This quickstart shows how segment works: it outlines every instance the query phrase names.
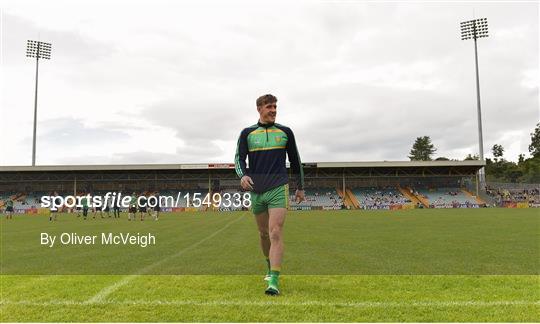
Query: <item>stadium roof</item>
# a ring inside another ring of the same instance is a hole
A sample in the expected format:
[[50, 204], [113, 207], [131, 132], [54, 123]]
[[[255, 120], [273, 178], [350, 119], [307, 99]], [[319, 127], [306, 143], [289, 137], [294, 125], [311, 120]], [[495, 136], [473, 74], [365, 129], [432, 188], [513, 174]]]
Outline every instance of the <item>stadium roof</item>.
[[[30, 166], [0, 166], [0, 172], [18, 172], [61, 171], [111, 171], [120, 170], [124, 171], [135, 170], [195, 170], [218, 169], [234, 169], [234, 164], [230, 163], [196, 163], [192, 164], [134, 164], [86, 165], [52, 165]], [[465, 161], [383, 161], [361, 162], [319, 162], [303, 163], [304, 167], [309, 168], [403, 168], [434, 167], [457, 167], [480, 168], [485, 165], [485, 161], [473, 160]]]

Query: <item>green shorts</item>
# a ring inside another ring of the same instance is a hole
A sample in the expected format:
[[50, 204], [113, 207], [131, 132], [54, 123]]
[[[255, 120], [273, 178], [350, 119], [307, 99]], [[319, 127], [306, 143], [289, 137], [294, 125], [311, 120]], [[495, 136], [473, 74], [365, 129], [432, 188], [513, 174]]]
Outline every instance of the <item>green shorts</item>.
[[263, 193], [251, 193], [251, 204], [252, 212], [256, 215], [266, 211], [271, 208], [289, 208], [289, 185], [285, 184], [271, 189]]

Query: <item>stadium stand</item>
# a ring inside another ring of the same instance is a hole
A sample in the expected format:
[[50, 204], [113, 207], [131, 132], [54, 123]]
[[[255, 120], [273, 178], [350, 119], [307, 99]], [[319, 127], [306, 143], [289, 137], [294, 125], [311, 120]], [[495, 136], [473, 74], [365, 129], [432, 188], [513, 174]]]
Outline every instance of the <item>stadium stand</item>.
[[416, 191], [424, 198], [428, 200], [430, 208], [473, 208], [480, 207], [478, 201], [469, 195], [465, 194], [460, 188], [432, 188], [428, 189], [420, 189]]
[[391, 206], [396, 205], [400, 205], [411, 204], [412, 202], [409, 198], [405, 197], [397, 188], [383, 187], [385, 188], [356, 188], [352, 190], [352, 191], [359, 202], [360, 208], [365, 209], [391, 209]]
[[[356, 208], [365, 209], [400, 209], [406, 205], [417, 207], [425, 202], [427, 208], [475, 208], [483, 206], [480, 200], [464, 189], [443, 187], [444, 188], [416, 189], [397, 187], [390, 187], [378, 187], [345, 189], [353, 195], [357, 204]], [[347, 205], [340, 194], [341, 189], [329, 188], [305, 189], [306, 200], [298, 205], [294, 200], [294, 192], [290, 192], [290, 210], [335, 210], [347, 208]], [[519, 203], [540, 204], [540, 190], [536, 189], [506, 188], [498, 189], [488, 188], [487, 193], [498, 201], [501, 206], [511, 203]], [[174, 197], [175, 199], [163, 199], [162, 208], [168, 209], [177, 208], [193, 208], [195, 195], [198, 192], [198, 198], [203, 199], [208, 192], [194, 189], [190, 190], [162, 190], [159, 195]], [[50, 193], [40, 192], [18, 193], [11, 192], [0, 194], [0, 208], [4, 206], [4, 202], [9, 196], [14, 202], [14, 209], [20, 212], [39, 208], [41, 195], [50, 195]], [[242, 202], [244, 192], [236, 189], [222, 189], [213, 193], [219, 193], [223, 201], [228, 193], [232, 202], [237, 194]], [[220, 211], [231, 211], [246, 210], [241, 206], [231, 205], [214, 208]], [[96, 191], [92, 194], [104, 196], [107, 191]], [[141, 192], [146, 195], [154, 194], [154, 191]], [[175, 206], [176, 199], [179, 191], [182, 193]], [[185, 197], [186, 193], [190, 196], [189, 205]], [[130, 195], [132, 191], [124, 191], [123, 195]], [[58, 193], [63, 196], [72, 195], [72, 193]], [[78, 195], [85, 196], [87, 192], [79, 192]]]
[[503, 207], [515, 207], [527, 205], [531, 207], [540, 207], [540, 186], [536, 185], [504, 184], [489, 184], [486, 188], [486, 193], [495, 200], [498, 206]]
[[[290, 209], [298, 210], [325, 209], [359, 209], [448, 208], [472, 208], [484, 205], [483, 200], [494, 206], [523, 208], [540, 207], [539, 186], [532, 184], [524, 187], [516, 184], [499, 184], [488, 187], [484, 194], [476, 183], [476, 172], [485, 164], [480, 161], [404, 161], [384, 162], [328, 162], [304, 164], [306, 200], [299, 204], [294, 203], [295, 180], [290, 181]], [[38, 213], [43, 211], [39, 204], [41, 196], [57, 191], [61, 196], [90, 193], [103, 195], [108, 192], [121, 192], [126, 196], [133, 192], [151, 194], [159, 190], [161, 196], [177, 197], [182, 192], [176, 205], [170, 200], [165, 201], [162, 211], [219, 210], [223, 211], [247, 209], [243, 207], [228, 206], [200, 208], [192, 208], [196, 192], [202, 200], [208, 192], [233, 195], [242, 194], [233, 164], [164, 164], [160, 165], [102, 165], [14, 167], [0, 166], [0, 210], [4, 205], [5, 198], [9, 197], [13, 200], [16, 213]], [[190, 197], [190, 207], [184, 197], [187, 192]]]
[[234, 189], [223, 189], [219, 191], [222, 200], [228, 200], [224, 204], [219, 207], [219, 211], [238, 211], [243, 210], [242, 204], [240, 204], [242, 201], [244, 192]]
[[316, 189], [306, 189], [305, 194], [306, 200], [298, 204], [295, 201], [294, 192], [291, 192], [290, 197], [290, 209], [295, 210], [314, 210], [318, 209], [331, 210], [335, 210], [342, 209], [344, 205], [341, 197], [337, 192], [335, 188], [320, 188]]

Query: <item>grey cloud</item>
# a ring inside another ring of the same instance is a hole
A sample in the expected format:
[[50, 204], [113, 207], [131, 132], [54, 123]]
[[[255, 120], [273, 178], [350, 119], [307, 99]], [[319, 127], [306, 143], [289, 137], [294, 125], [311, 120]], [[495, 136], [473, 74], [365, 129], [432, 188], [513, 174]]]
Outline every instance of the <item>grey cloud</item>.
[[216, 162], [216, 157], [220, 155], [222, 151], [219, 147], [211, 143], [205, 141], [193, 140], [188, 143], [185, 147], [177, 147], [174, 153], [166, 153], [154, 152], [143, 150], [127, 153], [115, 153], [108, 159], [113, 163], [117, 164], [128, 163], [133, 163], [133, 161], [137, 161], [137, 163], [193, 163]]
[[[317, 109], [318, 114], [311, 115], [309, 122], [296, 130], [299, 135], [317, 143], [320, 151], [332, 153], [332, 159], [340, 160], [344, 151], [349, 156], [356, 156], [355, 160], [361, 160], [369, 156], [379, 156], [401, 160], [407, 159], [407, 154], [416, 137], [426, 135], [430, 136], [441, 152], [458, 149], [468, 149], [477, 145], [476, 110], [474, 92], [468, 97], [436, 94], [430, 91], [408, 91], [356, 85], [358, 92], [364, 92], [355, 100], [350, 100], [348, 112], [338, 105], [331, 105], [331, 100], [323, 103], [324, 109]], [[486, 145], [495, 141], [508, 130], [522, 129], [525, 122], [538, 116], [529, 100], [525, 99], [513, 103], [516, 107], [511, 117], [507, 114], [490, 114], [494, 106], [484, 105], [484, 141]], [[354, 91], [342, 85], [335, 88], [317, 89], [328, 98], [342, 98], [342, 93], [350, 93]], [[313, 101], [306, 106], [316, 105], [315, 99], [306, 92], [305, 97], [294, 97], [297, 102]], [[400, 98], [400, 100], [386, 99], [385, 93], [392, 92], [389, 98]], [[497, 131], [485, 132], [496, 127]], [[485, 118], [487, 111], [490, 118]], [[500, 103], [494, 102], [496, 108]]]
[[101, 143], [108, 143], [111, 141], [122, 141], [130, 137], [127, 133], [100, 127], [91, 127], [85, 126], [81, 120], [70, 118], [60, 118], [41, 122], [40, 127], [39, 143], [44, 146], [40, 150], [49, 150], [60, 153], [64, 150], [68, 150], [72, 148], [84, 147], [86, 145], [91, 145], [94, 149]]
[[40, 40], [46, 42], [52, 43], [52, 47], [51, 60], [54, 60], [56, 66], [79, 64], [85, 64], [93, 60], [110, 55], [114, 52], [114, 47], [110, 44], [90, 38], [77, 31], [61, 31], [47, 28], [42, 26], [38, 26], [31, 21], [8, 13], [3, 11], [2, 17], [3, 21], [2, 38], [2, 52], [4, 64], [8, 65], [23, 64], [29, 60], [26, 56], [26, 40]]
[[214, 98], [210, 96], [205, 98], [187, 98], [187, 100], [169, 101], [158, 102], [145, 108], [141, 113], [149, 120], [158, 125], [170, 128], [176, 131], [177, 137], [191, 143], [197, 142], [203, 146], [208, 145], [209, 141], [216, 139], [221, 139], [226, 140], [237, 137], [241, 130], [240, 125], [247, 126], [250, 120], [256, 120], [256, 112], [253, 107], [254, 114], [250, 118], [242, 114], [240, 109], [232, 100], [228, 101], [220, 98]]
[[57, 160], [56, 163], [65, 164], [118, 164], [129, 164], [133, 163], [148, 164], [174, 163], [178, 161], [176, 154], [158, 153], [147, 151], [134, 151], [136, 152], [124, 153], [114, 153], [106, 155], [102, 155], [89, 153], [81, 156], [76, 156], [62, 157]]
[[160, 153], [145, 151], [134, 151], [136, 152], [124, 153], [116, 153], [110, 157], [111, 163], [118, 164], [126, 164], [133, 163], [133, 161], [137, 161], [137, 163], [150, 163], [154, 164], [167, 163], [173, 163], [178, 160], [178, 156], [176, 154]]
[[[81, 60], [91, 56], [100, 58], [68, 78], [82, 83], [98, 96], [104, 91], [126, 96], [144, 94], [137, 105], [143, 109], [134, 118], [157, 127], [172, 129], [185, 144], [172, 154], [155, 154], [145, 150], [111, 157], [116, 161], [135, 162], [208, 161], [230, 155], [215, 142], [235, 140], [242, 128], [255, 122], [258, 117], [252, 103], [260, 93], [271, 92], [280, 97], [278, 121], [292, 127], [298, 137], [303, 160], [405, 160], [415, 137], [430, 135], [440, 154], [477, 149], [473, 43], [459, 40], [459, 21], [470, 19], [473, 5], [440, 3], [323, 3], [292, 5], [278, 15], [273, 14], [284, 8], [272, 5], [258, 9], [250, 5], [251, 12], [230, 18], [225, 15], [210, 21], [185, 22], [179, 19], [179, 30], [148, 29], [136, 40], [157, 39], [158, 46], [130, 56], [105, 44], [97, 44], [75, 33], [58, 34], [58, 45], [82, 49], [69, 55]], [[523, 87], [523, 71], [534, 71], [538, 79], [538, 3], [474, 3], [477, 13], [490, 19], [491, 38], [479, 40], [485, 150], [511, 131], [531, 132], [538, 119], [538, 88]], [[108, 124], [101, 124], [73, 137], [94, 134], [99, 141], [124, 133], [123, 124], [113, 120]], [[35, 30], [31, 23], [9, 16], [11, 21], [7, 26]], [[526, 37], [509, 37], [502, 34], [518, 29], [524, 29]], [[24, 36], [20, 33], [6, 43], [11, 48]], [[17, 60], [24, 60], [23, 55], [17, 51]], [[102, 127], [113, 133], [101, 132]]]
[[[186, 146], [182, 148], [177, 148], [177, 153], [181, 160], [181, 161], [200, 162], [215, 161], [217, 157], [218, 157], [224, 153], [223, 149], [213, 143], [208, 141], [208, 140], [196, 138], [188, 138], [186, 142]], [[231, 154], [231, 160], [232, 158], [232, 152]]]

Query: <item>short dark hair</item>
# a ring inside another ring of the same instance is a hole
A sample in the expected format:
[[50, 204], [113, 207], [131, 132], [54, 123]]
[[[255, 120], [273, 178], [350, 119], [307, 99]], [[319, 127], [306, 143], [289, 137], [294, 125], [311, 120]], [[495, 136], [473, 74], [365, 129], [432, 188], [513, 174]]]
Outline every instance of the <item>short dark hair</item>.
[[261, 95], [258, 99], [257, 97], [256, 103], [257, 107], [260, 107], [270, 103], [276, 103], [277, 101], [277, 99], [274, 95], [270, 94], [266, 94], [262, 96]]

